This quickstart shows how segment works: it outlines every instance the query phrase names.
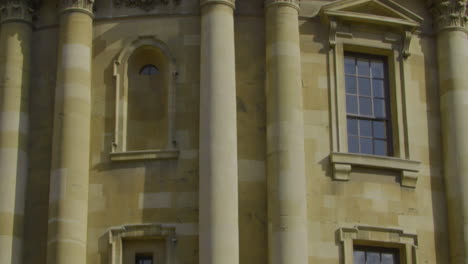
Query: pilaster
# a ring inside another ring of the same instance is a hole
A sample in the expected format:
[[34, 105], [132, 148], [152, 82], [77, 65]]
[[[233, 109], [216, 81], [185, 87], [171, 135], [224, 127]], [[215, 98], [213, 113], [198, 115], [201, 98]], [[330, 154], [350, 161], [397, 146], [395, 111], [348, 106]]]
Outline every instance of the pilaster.
[[49, 208], [47, 260], [47, 264], [86, 264], [89, 173], [91, 102], [91, 65], [92, 43], [92, 2], [85, 0], [67, 0], [60, 3], [60, 16], [57, 73], [57, 79], [55, 95], [53, 140], [49, 202]]
[[303, 106], [299, 26], [298, 16], [299, 6], [299, 1], [273, 0], [265, 1], [266, 13], [266, 70], [267, 134], [268, 219], [268, 230], [269, 264], [308, 264], [306, 179], [305, 174]]
[[15, 264], [20, 264], [22, 260], [23, 234], [23, 227], [28, 161], [28, 126], [29, 122], [28, 111], [28, 99], [30, 71], [31, 37], [32, 29], [30, 24], [32, 9], [29, 1], [14, 0], [0, 1], [0, 21], [1, 25], [0, 38], [0, 221], [1, 225], [0, 242], [0, 263]]
[[203, 0], [200, 2], [201, 8], [201, 67], [200, 100], [200, 150], [199, 173], [200, 180], [199, 201], [199, 246], [200, 256], [199, 263], [208, 264], [239, 264], [238, 191], [237, 136], [236, 100], [235, 56], [234, 41], [234, 0]]

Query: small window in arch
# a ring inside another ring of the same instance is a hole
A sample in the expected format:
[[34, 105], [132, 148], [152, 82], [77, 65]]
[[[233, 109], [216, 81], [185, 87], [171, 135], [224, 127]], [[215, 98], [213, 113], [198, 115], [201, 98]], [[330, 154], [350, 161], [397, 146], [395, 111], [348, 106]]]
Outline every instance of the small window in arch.
[[151, 76], [152, 75], [156, 75], [160, 73], [159, 69], [154, 65], [150, 64], [147, 64], [142, 67], [139, 72], [140, 75], [147, 75]]

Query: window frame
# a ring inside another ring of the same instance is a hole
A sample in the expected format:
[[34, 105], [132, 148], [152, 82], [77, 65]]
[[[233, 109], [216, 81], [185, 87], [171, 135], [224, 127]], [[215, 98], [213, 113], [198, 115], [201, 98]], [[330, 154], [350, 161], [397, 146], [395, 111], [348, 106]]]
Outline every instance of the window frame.
[[[387, 247], [375, 246], [354, 245], [353, 245], [353, 264], [358, 264], [360, 263], [355, 263], [354, 258], [354, 253], [357, 251], [362, 251], [366, 253], [368, 252], [372, 252], [379, 253], [380, 256], [385, 253], [390, 253], [394, 255], [395, 257], [396, 263], [392, 263], [395, 264], [399, 264], [402, 262], [401, 258], [400, 249], [398, 248]], [[367, 262], [367, 259], [365, 259], [365, 262]]]

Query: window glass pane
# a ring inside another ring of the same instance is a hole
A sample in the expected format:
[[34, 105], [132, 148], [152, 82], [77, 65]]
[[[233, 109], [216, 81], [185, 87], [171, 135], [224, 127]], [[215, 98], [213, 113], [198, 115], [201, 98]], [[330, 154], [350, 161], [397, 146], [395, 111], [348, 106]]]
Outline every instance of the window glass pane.
[[359, 94], [362, 95], [371, 96], [371, 92], [370, 79], [368, 78], [358, 78], [358, 80]]
[[151, 64], [147, 64], [142, 67], [139, 72], [141, 76], [142, 75], [155, 75], [159, 73], [159, 71], [157, 67]]
[[349, 118], [347, 120], [347, 124], [348, 134], [351, 135], [358, 135], [358, 121], [357, 119]]
[[356, 78], [353, 76], [346, 76], [345, 79], [346, 85], [346, 92], [351, 94], [355, 94], [357, 93], [356, 88]]
[[381, 98], [385, 97], [384, 90], [384, 81], [382, 80], [377, 79], [373, 79], [372, 81], [373, 91], [373, 96], [376, 97], [381, 97]]
[[364, 138], [361, 137], [360, 140], [360, 153], [367, 154], [373, 154], [373, 148], [372, 139]]
[[384, 71], [383, 62], [381, 61], [373, 61], [371, 62], [372, 76], [375, 78], [383, 78], [384, 76]]
[[369, 61], [366, 59], [358, 59], [357, 63], [358, 69], [358, 75], [363, 76], [370, 76], [370, 72]]
[[384, 156], [388, 154], [387, 149], [387, 142], [383, 140], [374, 140], [374, 154], [376, 155], [380, 155]]
[[359, 144], [358, 137], [356, 136], [348, 136], [348, 152], [353, 153], [359, 153]]
[[367, 260], [366, 264], [380, 264], [380, 254], [377, 252], [367, 252]]
[[375, 99], [374, 102], [374, 109], [375, 117], [380, 118], [386, 118], [386, 116], [385, 101], [382, 99]]
[[397, 263], [395, 257], [395, 255], [390, 253], [383, 253], [382, 256], [382, 264], [395, 264]]
[[354, 57], [345, 57], [345, 73], [348, 74], [355, 74], [356, 72], [355, 61]]
[[374, 121], [373, 124], [373, 135], [375, 138], [384, 139], [386, 138], [386, 125], [384, 121]]
[[371, 116], [372, 114], [372, 108], [371, 99], [367, 97], [359, 97], [359, 114], [367, 116]]
[[360, 120], [359, 123], [359, 132], [360, 132], [359, 136], [364, 137], [372, 137], [372, 121], [368, 120]]
[[357, 100], [357, 96], [347, 95], [346, 98], [347, 113], [354, 114], [358, 114]]
[[354, 259], [354, 264], [366, 264], [365, 261], [365, 252], [361, 251], [354, 251], [353, 255]]

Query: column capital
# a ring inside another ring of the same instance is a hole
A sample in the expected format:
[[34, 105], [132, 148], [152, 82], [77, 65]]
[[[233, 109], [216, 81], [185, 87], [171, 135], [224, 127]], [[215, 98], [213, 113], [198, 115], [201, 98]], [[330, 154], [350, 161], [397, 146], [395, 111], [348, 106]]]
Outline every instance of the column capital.
[[33, 10], [32, 5], [32, 0], [4, 0], [0, 2], [0, 24], [4, 24], [8, 22], [18, 22], [31, 23], [32, 21]]
[[87, 14], [93, 17], [93, 10], [94, 0], [59, 0], [59, 13], [61, 14], [65, 12], [82, 12]]
[[284, 5], [292, 7], [298, 10], [299, 12], [300, 8], [300, 0], [265, 0], [265, 8], [267, 8], [273, 6], [277, 6]]
[[468, 4], [467, 0], [445, 0], [439, 1], [433, 0], [429, 0], [427, 3], [429, 9], [433, 16], [434, 21], [434, 25], [437, 31], [448, 29], [457, 29], [462, 30], [468, 33]]
[[201, 7], [212, 4], [224, 4], [229, 6], [233, 8], [234, 10], [235, 6], [235, 0], [200, 0], [200, 5]]

